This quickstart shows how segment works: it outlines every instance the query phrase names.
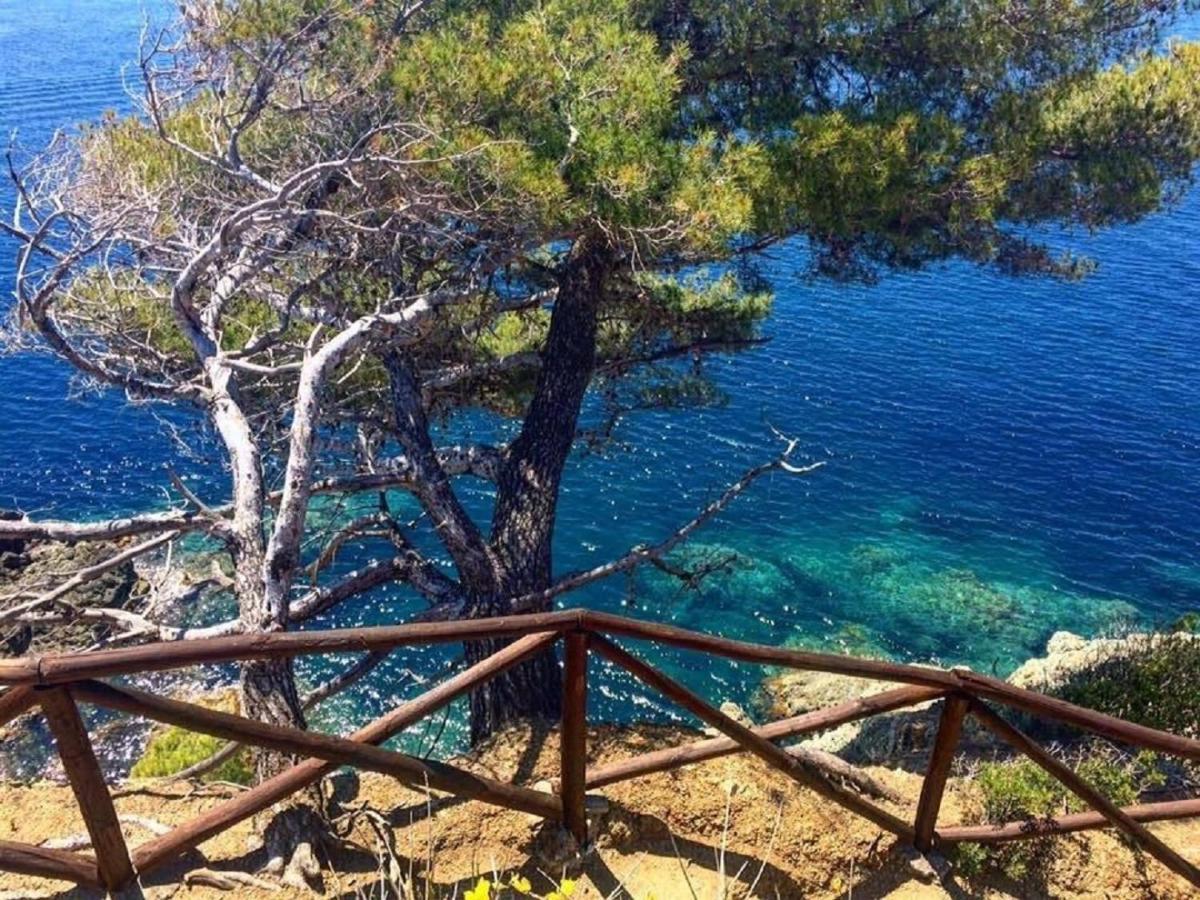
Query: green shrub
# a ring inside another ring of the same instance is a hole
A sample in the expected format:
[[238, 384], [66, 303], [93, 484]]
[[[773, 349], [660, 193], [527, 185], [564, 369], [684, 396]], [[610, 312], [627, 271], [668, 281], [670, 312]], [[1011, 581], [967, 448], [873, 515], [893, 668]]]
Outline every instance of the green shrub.
[[[149, 741], [145, 750], [131, 770], [131, 776], [139, 778], [149, 778], [173, 775], [212, 756], [226, 743], [220, 739], [171, 726], [154, 734]], [[202, 776], [203, 780], [250, 784], [253, 779], [253, 771], [247, 760], [245, 751], [240, 751], [216, 768]]]
[[1053, 778], [1032, 762], [1022, 759], [1017, 761], [984, 763], [977, 774], [977, 784], [982, 794], [984, 810], [984, 822], [1001, 823], [1015, 820], [1045, 817], [1062, 811], [1066, 790]]
[[[1119, 806], [1127, 806], [1135, 803], [1140, 792], [1138, 783], [1132, 766], [1122, 766], [1102, 757], [1095, 757], [1084, 760], [1078, 767], [1077, 772], [1082, 779]], [[1072, 811], [1083, 811], [1088, 807], [1071, 794], [1069, 798], [1069, 805]]]
[[[226, 742], [221, 739], [172, 726], [156, 730], [151, 736], [141, 756], [131, 769], [131, 776], [137, 778], [150, 778], [174, 775], [210, 757], [222, 748]], [[248, 752], [243, 749], [203, 776], [201, 780], [249, 784], [253, 782], [253, 771]], [[202, 706], [224, 712], [237, 712], [238, 704], [236, 693], [230, 689], [192, 700]]]
[[991, 854], [985, 845], [976, 843], [961, 843], [954, 846], [952, 853], [951, 860], [958, 873], [969, 878], [981, 874], [991, 861]]
[[[980, 794], [982, 812], [974, 823], [1000, 824], [1012, 821], [1039, 819], [1082, 810], [1087, 806], [1030, 760], [1019, 760], [985, 763], [979, 769], [975, 781]], [[1135, 803], [1144, 790], [1161, 785], [1165, 779], [1156, 754], [1145, 751], [1131, 758], [1123, 757], [1103, 744], [1089, 749], [1075, 767], [1079, 776], [1120, 807]], [[1027, 880], [1048, 861], [1053, 844], [1053, 838], [1033, 838], [993, 847], [975, 844], [962, 844], [955, 849], [955, 861], [963, 875], [976, 875], [988, 864], [997, 865], [1009, 878]]]
[[1169, 634], [1133, 638], [1129, 652], [1102, 661], [1085, 671], [1076, 674], [1054, 692], [1060, 699], [1143, 725], [1183, 735], [1195, 735], [1200, 721], [1200, 639], [1189, 631], [1190, 622], [1181, 620], [1176, 631]]

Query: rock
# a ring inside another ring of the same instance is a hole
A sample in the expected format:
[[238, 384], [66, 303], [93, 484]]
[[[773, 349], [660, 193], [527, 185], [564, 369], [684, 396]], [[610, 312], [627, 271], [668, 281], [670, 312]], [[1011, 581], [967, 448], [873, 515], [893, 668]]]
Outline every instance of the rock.
[[745, 727], [754, 727], [754, 723], [750, 716], [737, 703], [730, 701], [724, 701], [719, 708], [721, 712]]
[[790, 717], [878, 693], [893, 687], [891, 683], [817, 671], [788, 670], [764, 679], [763, 692], [770, 718]]
[[[0, 594], [13, 596], [12, 603], [21, 603], [60, 584], [76, 572], [110, 558], [126, 546], [127, 542], [86, 542], [73, 545], [54, 542], [0, 540]], [[81, 624], [50, 628], [45, 634], [24, 625], [13, 626], [0, 631], [0, 654], [17, 656], [32, 652], [54, 652], [83, 649], [107, 633], [104, 625]], [[110, 607], [124, 609], [131, 607], [139, 580], [132, 563], [126, 563], [102, 574], [64, 595], [62, 599], [76, 607]], [[11, 518], [10, 514], [0, 511], [0, 518]]]
[[[770, 677], [762, 683], [769, 719], [790, 717], [879, 693], [897, 686], [888, 682], [815, 671], [786, 671]], [[853, 745], [859, 746], [865, 728], [870, 735], [869, 746], [861, 745], [859, 759], [888, 758], [899, 746], [909, 744], [903, 736], [913, 727], [923, 734], [929, 727], [923, 707], [902, 719], [899, 713], [848, 723], [813, 736], [803, 742], [803, 746], [829, 753], [839, 753]]]
[[1083, 649], [1086, 645], [1086, 640], [1080, 636], [1067, 631], [1058, 631], [1053, 634], [1046, 644], [1046, 654], [1053, 655], [1077, 651]]
[[[23, 552], [21, 553], [6, 550], [0, 553], [0, 570], [9, 571], [20, 570], [29, 564], [30, 560], [29, 555]], [[11, 541], [0, 541], [0, 543], [11, 544]]]
[[[1061, 687], [1075, 676], [1111, 659], [1118, 658], [1154, 645], [1166, 636], [1157, 634], [1135, 633], [1119, 638], [1103, 638], [1088, 640], [1068, 632], [1059, 631], [1052, 636], [1046, 646], [1046, 656], [1028, 660], [1016, 669], [1006, 680], [1016, 686], [1041, 692], [1051, 692]], [[1189, 636], [1178, 632], [1171, 635], [1175, 638], [1195, 639], [1199, 636]]]
[[332, 774], [325, 779], [328, 790], [328, 799], [330, 803], [339, 809], [343, 809], [357, 799], [361, 787], [359, 774], [356, 770], [343, 768]]
[[[21, 538], [0, 538], [0, 555], [7, 556], [19, 556], [24, 555], [28, 541]], [[0, 509], [0, 521], [17, 521], [23, 518], [22, 513], [12, 510]], [[10, 567], [6, 563], [5, 568]]]
[[902, 844], [897, 847], [897, 854], [903, 859], [911, 873], [923, 883], [932, 885], [943, 882], [950, 875], [951, 867], [948, 861], [939, 854], [932, 852], [924, 854], [911, 845]]
[[531, 854], [547, 871], [559, 871], [577, 866], [580, 859], [582, 850], [571, 832], [556, 822], [543, 820], [532, 839]]
[[[720, 706], [718, 710], [739, 724], [752, 729], [756, 724], [740, 705], [732, 701], [724, 701]], [[709, 726], [705, 726], [704, 733], [711, 735], [716, 735], [720, 733], [718, 730]]]
[[[942, 705], [940, 701], [929, 701], [922, 704], [844, 724], [812, 736], [802, 742], [803, 747], [838, 755], [855, 764], [892, 765], [907, 761], [921, 765], [935, 738]], [[790, 670], [768, 677], [761, 689], [770, 720], [794, 716], [883, 692], [900, 686], [889, 682], [822, 672]], [[995, 747], [996, 740], [991, 734], [969, 719], [964, 725], [962, 741], [964, 746], [980, 749]]]

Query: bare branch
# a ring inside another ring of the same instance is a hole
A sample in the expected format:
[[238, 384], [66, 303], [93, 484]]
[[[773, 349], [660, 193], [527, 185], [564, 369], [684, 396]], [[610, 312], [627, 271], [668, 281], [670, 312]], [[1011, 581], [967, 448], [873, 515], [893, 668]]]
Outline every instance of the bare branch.
[[136, 535], [192, 532], [209, 528], [215, 524], [212, 520], [191, 510], [174, 510], [164, 512], [92, 522], [77, 522], [57, 520], [34, 521], [27, 518], [12, 520], [0, 520], [0, 537], [19, 539], [37, 539], [66, 542], [85, 541], [109, 541]]
[[[793, 439], [788, 439], [788, 445], [784, 452], [776, 458], [749, 469], [689, 521], [655, 544], [634, 546], [623, 556], [587, 570], [571, 574], [559, 579], [544, 590], [529, 593], [512, 599], [509, 604], [513, 612], [524, 612], [542, 608], [556, 597], [613, 575], [629, 571], [644, 563], [659, 559], [688, 539], [693, 533], [722, 511], [758, 479], [773, 472], [781, 471], [794, 475], [807, 475], [824, 466], [824, 461], [798, 466], [789, 461], [798, 443]], [[451, 603], [437, 606], [418, 616], [416, 620], [427, 621], [458, 618], [463, 612], [461, 604]]]
[[95, 580], [104, 574], [159, 547], [178, 536], [179, 532], [172, 531], [155, 537], [120, 552], [105, 560], [80, 570], [51, 590], [25, 603], [0, 611], [0, 622], [10, 621], [41, 608], [60, 602], [63, 597], [83, 585]]

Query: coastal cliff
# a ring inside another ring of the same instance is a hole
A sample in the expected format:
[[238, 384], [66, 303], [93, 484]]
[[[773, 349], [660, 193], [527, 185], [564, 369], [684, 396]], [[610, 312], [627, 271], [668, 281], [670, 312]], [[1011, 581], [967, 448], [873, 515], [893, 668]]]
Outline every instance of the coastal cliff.
[[[342, 773], [330, 782], [339, 843], [328, 849], [325, 896], [373, 897], [383, 881], [420, 883], [430, 899], [465, 895], [480, 878], [526, 878], [540, 890], [565, 873], [581, 897], [749, 897], [976, 897], [980, 898], [1087, 897], [1129, 900], [1188, 897], [1191, 889], [1110, 833], [1097, 831], [1033, 844], [1034, 856], [975, 866], [968, 858], [947, 869], [903, 849], [869, 823], [828, 804], [747, 756], [732, 756], [607, 787], [592, 824], [594, 847], [580, 859], [564, 832], [526, 816], [439, 794], [411, 790], [379, 775]], [[819, 735], [808, 744], [854, 761], [884, 792], [883, 804], [908, 817], [915, 807], [940, 704], [932, 703]], [[307, 896], [254, 874], [262, 864], [262, 836], [246, 821], [148, 881], [147, 898]], [[135, 845], [216, 805], [239, 789], [226, 783], [187, 784], [133, 778], [113, 793], [128, 842]], [[87, 845], [79, 815], [67, 786], [49, 780], [0, 786], [0, 808], [25, 812], [0, 818], [0, 838], [79, 848]], [[1059, 632], [1048, 643], [1045, 655], [1025, 662], [1009, 680], [1022, 686], [1061, 689], [1083, 673], [1164, 642], [1168, 636], [1138, 635], [1094, 641]], [[455, 762], [472, 771], [533, 786], [557, 776], [557, 731], [519, 728], [498, 736]], [[1002, 748], [969, 728], [948, 787], [940, 822], [969, 824], [984, 821], [989, 798], [986, 768], [1014, 773]], [[884, 683], [790, 672], [769, 675], [757, 713], [792, 715], [882, 690]], [[643, 725], [595, 728], [588, 734], [588, 765], [599, 765], [693, 740], [699, 733], [679, 728]], [[1186, 821], [1156, 824], [1152, 830], [1190, 859], [1200, 858], [1200, 825]], [[0, 879], [2, 900], [58, 896], [59, 889], [36, 879], [4, 874]]]

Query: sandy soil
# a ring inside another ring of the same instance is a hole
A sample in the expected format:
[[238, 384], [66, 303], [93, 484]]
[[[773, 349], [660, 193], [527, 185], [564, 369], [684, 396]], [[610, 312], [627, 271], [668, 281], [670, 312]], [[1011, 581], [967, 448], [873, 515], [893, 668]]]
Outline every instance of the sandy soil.
[[[377, 810], [393, 842], [399, 871], [446, 886], [446, 897], [460, 895], [481, 874], [523, 872], [541, 892], [566, 871], [581, 880], [575, 897], [715, 899], [750, 896], [769, 898], [944, 898], [1065, 897], [1124, 899], [1193, 897], [1193, 891], [1182, 881], [1111, 834], [1099, 832], [1056, 840], [1052, 863], [1038, 878], [1015, 884], [996, 873], [973, 882], [952, 877], [943, 885], [923, 883], [887, 834], [794, 785], [755, 759], [740, 755], [605, 788], [610, 810], [596, 823], [595, 848], [579, 862], [559, 829], [542, 825], [524, 815], [411, 791], [386, 778], [365, 773], [357, 782], [355, 795], [343, 808]], [[185, 874], [198, 868], [251, 872], [263, 865], [254, 823], [247, 822], [208, 841], [177, 864], [147, 876], [147, 898], [271, 897], [310, 896], [290, 889], [270, 891], [242, 885], [233, 893], [183, 884]], [[81, 834], [83, 825], [68, 787], [41, 783], [34, 786], [0, 786], [0, 839], [38, 842]], [[557, 774], [557, 735], [520, 731], [502, 735], [466, 766], [493, 776], [530, 784]], [[335, 851], [323, 886], [326, 897], [378, 897], [377, 834], [362, 817]], [[135, 781], [114, 792], [118, 813], [171, 825], [222, 802], [224, 789], [161, 788]], [[621, 759], [692, 736], [661, 729], [594, 731], [589, 742], [592, 762]], [[88, 897], [96, 894], [42, 879], [0, 874], [0, 898]], [[1154, 825], [1157, 834], [1189, 859], [1200, 863], [1200, 823]], [[921, 782], [918, 774], [880, 769], [872, 773], [911, 800], [899, 812], [911, 818]], [[942, 823], [958, 822], [972, 795], [952, 781], [943, 809]], [[134, 846], [151, 835], [135, 817], [127, 823], [127, 837]]]

